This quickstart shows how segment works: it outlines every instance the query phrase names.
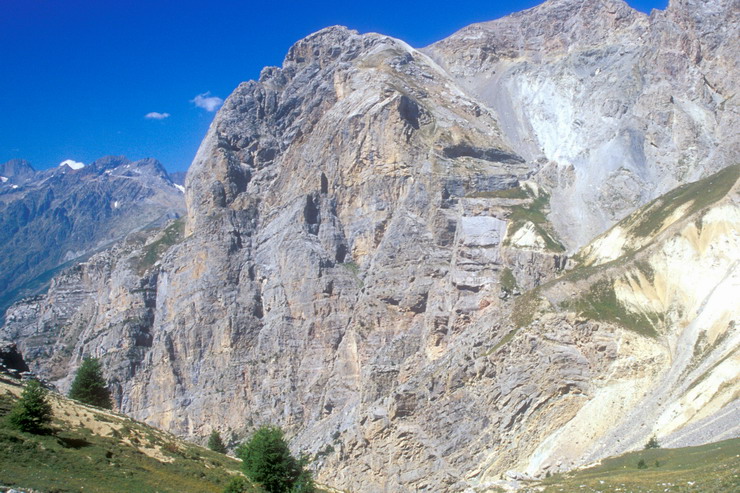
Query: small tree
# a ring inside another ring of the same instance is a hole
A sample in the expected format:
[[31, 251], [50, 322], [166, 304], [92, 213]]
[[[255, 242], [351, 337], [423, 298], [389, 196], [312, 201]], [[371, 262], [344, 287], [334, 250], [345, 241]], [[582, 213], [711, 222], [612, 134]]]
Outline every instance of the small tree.
[[644, 447], [644, 449], [648, 449], [659, 448], [660, 446], [656, 436], [654, 434], [649, 440]]
[[228, 451], [227, 450], [218, 431], [213, 430], [209, 438], [208, 443], [208, 448], [213, 451], [224, 454]]
[[11, 426], [21, 431], [39, 434], [46, 432], [48, 429], [46, 425], [50, 423], [53, 415], [51, 406], [47, 399], [47, 391], [37, 380], [30, 380], [23, 391], [19, 400], [15, 405], [8, 416], [8, 420]]
[[112, 403], [110, 393], [106, 386], [106, 383], [103, 377], [100, 363], [97, 358], [85, 358], [82, 364], [78, 370], [69, 392], [69, 397], [84, 403], [107, 409], [112, 409]]
[[305, 467], [305, 459], [296, 460], [291, 454], [281, 429], [274, 426], [263, 426], [258, 429], [247, 442], [241, 445], [236, 451], [237, 456], [242, 459], [245, 475], [254, 482], [258, 484], [268, 493], [279, 493], [296, 492], [307, 493], [315, 491], [310, 472]]

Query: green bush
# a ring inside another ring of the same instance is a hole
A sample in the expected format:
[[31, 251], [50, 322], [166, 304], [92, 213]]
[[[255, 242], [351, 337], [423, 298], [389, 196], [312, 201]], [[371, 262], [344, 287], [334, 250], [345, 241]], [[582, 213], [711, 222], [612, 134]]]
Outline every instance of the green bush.
[[51, 422], [53, 414], [51, 406], [47, 399], [48, 391], [37, 381], [33, 380], [28, 383], [23, 391], [19, 400], [15, 405], [8, 416], [8, 421], [11, 426], [21, 431], [39, 434], [49, 431], [47, 425]]
[[310, 471], [305, 468], [306, 459], [297, 460], [291, 454], [281, 429], [274, 426], [263, 426], [258, 429], [247, 442], [241, 445], [236, 451], [237, 456], [242, 459], [244, 472], [249, 479], [258, 484], [268, 493], [307, 493], [315, 491]]
[[97, 358], [85, 358], [82, 364], [78, 370], [69, 392], [69, 397], [81, 402], [106, 409], [112, 409], [112, 403], [110, 393], [106, 386], [106, 383], [103, 377], [100, 363]]
[[253, 491], [249, 483], [245, 478], [240, 476], [236, 476], [231, 480], [223, 491], [223, 493], [247, 493]]

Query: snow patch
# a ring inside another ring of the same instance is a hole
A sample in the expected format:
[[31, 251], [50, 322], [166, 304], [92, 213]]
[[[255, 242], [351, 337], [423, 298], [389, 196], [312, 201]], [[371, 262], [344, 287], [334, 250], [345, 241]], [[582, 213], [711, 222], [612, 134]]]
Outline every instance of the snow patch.
[[177, 189], [183, 193], [185, 193], [185, 189], [184, 186], [178, 184], [174, 184], [174, 185]]
[[85, 163], [75, 161], [70, 159], [69, 159], [62, 161], [59, 165], [59, 167], [67, 166], [73, 170], [77, 170], [81, 169], [85, 167]]
[[0, 176], [0, 180], [3, 184], [4, 183], [8, 181], [8, 178], [4, 176]]

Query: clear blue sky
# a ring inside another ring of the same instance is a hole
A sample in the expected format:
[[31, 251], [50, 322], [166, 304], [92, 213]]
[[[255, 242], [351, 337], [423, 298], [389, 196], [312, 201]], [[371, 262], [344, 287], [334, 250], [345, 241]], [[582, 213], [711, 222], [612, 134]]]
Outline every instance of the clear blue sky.
[[[241, 81], [257, 78], [262, 67], [281, 64], [286, 51], [295, 41], [326, 26], [340, 24], [364, 32], [374, 31], [400, 38], [417, 47], [428, 45], [473, 22], [490, 20], [542, 3], [538, 0], [436, 1], [291, 1], [283, 2], [220, 0], [0, 0], [0, 163], [12, 158], [28, 158], [37, 169], [53, 166], [68, 158], [87, 163], [106, 154], [123, 154], [133, 159], [156, 157], [171, 171], [186, 170], [214, 114], [192, 102], [198, 94], [225, 99]], [[643, 11], [665, 7], [668, 0], [628, 0], [631, 6]], [[156, 112], [159, 119], [144, 116]]]

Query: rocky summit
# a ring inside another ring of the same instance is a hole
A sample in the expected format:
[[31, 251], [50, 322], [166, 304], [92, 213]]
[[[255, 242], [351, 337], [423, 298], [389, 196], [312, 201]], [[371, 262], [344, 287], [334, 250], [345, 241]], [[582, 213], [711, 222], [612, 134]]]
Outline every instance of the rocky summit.
[[554, 0], [497, 21], [474, 25], [420, 51], [395, 38], [330, 27], [301, 40], [289, 50], [282, 67], [265, 67], [259, 80], [242, 83], [220, 109], [186, 176], [186, 218], [157, 233], [129, 238], [56, 277], [47, 294], [20, 302], [9, 309], [3, 335], [17, 343], [32, 370], [66, 388], [83, 355], [100, 356], [120, 411], [172, 432], [202, 440], [214, 429], [242, 437], [264, 422], [285, 427], [295, 450], [312, 454], [319, 481], [351, 492], [480, 491], [588, 464], [607, 456], [642, 447], [654, 434], [665, 447], [699, 444], [740, 435], [739, 371], [740, 225], [738, 138], [738, 10], [735, 0], [672, 1], [666, 10], [644, 15], [620, 0]]

